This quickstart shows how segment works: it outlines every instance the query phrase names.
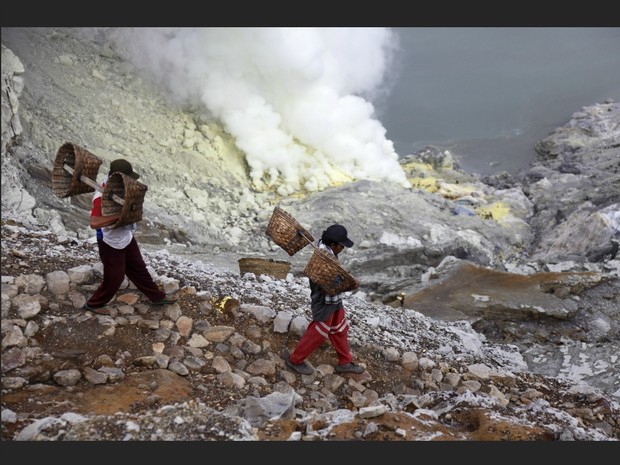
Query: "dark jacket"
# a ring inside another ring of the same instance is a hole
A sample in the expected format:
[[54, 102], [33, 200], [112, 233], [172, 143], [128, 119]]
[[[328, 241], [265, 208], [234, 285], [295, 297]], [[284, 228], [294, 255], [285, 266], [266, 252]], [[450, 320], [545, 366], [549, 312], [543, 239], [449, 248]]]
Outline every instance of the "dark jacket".
[[339, 295], [333, 296], [328, 296], [318, 284], [311, 280], [310, 279], [311, 297], [311, 303], [312, 317], [313, 321], [325, 321], [331, 314], [339, 309], [343, 306]]

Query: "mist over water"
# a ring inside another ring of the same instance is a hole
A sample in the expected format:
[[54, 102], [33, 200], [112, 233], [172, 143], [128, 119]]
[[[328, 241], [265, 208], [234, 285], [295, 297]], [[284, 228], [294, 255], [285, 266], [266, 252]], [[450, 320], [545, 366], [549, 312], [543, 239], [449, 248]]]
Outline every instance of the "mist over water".
[[376, 104], [378, 118], [387, 129], [387, 138], [393, 142], [396, 151], [401, 157], [433, 144], [452, 149], [460, 158], [461, 166], [467, 170], [487, 174], [502, 171], [513, 173], [528, 166], [535, 158], [534, 143], [568, 121], [573, 113], [585, 106], [611, 99], [620, 101], [620, 28], [430, 28], [393, 28], [399, 44], [388, 81], [391, 88], [388, 97]]

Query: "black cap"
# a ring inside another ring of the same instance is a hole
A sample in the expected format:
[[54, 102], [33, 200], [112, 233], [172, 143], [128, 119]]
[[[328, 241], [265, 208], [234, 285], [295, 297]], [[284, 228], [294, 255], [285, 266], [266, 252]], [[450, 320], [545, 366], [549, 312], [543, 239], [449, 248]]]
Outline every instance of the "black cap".
[[120, 172], [129, 176], [135, 179], [139, 179], [140, 175], [134, 172], [132, 166], [130, 162], [124, 159], [117, 159], [112, 161], [110, 167], [110, 175], [116, 172]]
[[337, 242], [341, 244], [346, 247], [352, 247], [355, 243], [349, 239], [347, 231], [345, 227], [339, 224], [335, 224], [328, 227], [323, 234], [324, 236], [332, 241]]

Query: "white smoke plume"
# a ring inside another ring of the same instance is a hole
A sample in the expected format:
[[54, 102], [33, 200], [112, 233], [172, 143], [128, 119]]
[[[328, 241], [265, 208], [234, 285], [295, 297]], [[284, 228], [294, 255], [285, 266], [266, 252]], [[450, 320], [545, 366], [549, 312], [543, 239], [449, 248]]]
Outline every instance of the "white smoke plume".
[[201, 103], [235, 139], [238, 146], [245, 154], [255, 188], [277, 187], [282, 195], [302, 190], [313, 191], [359, 179], [383, 180], [409, 186], [391, 141], [386, 138], [386, 130], [374, 115], [374, 106], [367, 99], [381, 92], [394, 48], [394, 34], [386, 28], [121, 28], [113, 31], [134, 64], [148, 71], [171, 91], [178, 101], [194, 105]]

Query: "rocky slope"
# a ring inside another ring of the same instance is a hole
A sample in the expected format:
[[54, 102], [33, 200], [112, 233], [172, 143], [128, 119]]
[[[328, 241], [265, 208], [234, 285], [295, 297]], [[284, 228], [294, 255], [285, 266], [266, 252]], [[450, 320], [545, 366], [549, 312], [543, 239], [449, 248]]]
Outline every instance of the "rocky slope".
[[2, 439], [7, 440], [380, 440], [612, 440], [620, 437], [619, 406], [610, 396], [588, 385], [530, 373], [516, 346], [489, 343], [465, 321], [446, 323], [426, 317], [416, 311], [369, 303], [351, 294], [347, 299], [352, 349], [356, 360], [367, 368], [363, 374], [340, 375], [334, 372], [335, 354], [327, 343], [308, 359], [316, 371], [305, 377], [287, 369], [279, 355], [284, 347], [292, 348], [308, 323], [308, 279], [289, 274], [285, 280], [250, 273], [240, 276], [205, 264], [176, 259], [164, 253], [148, 254], [148, 263], [163, 289], [181, 295], [179, 303], [162, 308], [151, 307], [129, 282], [119, 292], [109, 317], [79, 310], [102, 276], [94, 244], [88, 242], [59, 240], [53, 233], [3, 224], [2, 267], [11, 273], [3, 276], [2, 325]]
[[[242, 153], [223, 129], [200, 109], [174, 107], [163, 91], [138, 72], [105, 36], [88, 40], [69, 28], [2, 28], [2, 439], [48, 439], [381, 440], [613, 440], [618, 439], [620, 306], [618, 244], [620, 233], [620, 105], [611, 101], [585, 107], [538, 145], [539, 160], [520, 176], [500, 174], [481, 179], [460, 170], [457, 155], [436, 146], [400, 159], [411, 187], [366, 180], [283, 197], [277, 190], [257, 190], [250, 180]], [[129, 285], [117, 294], [112, 318], [86, 314], [79, 309], [100, 278], [95, 245], [88, 225], [89, 194], [60, 199], [51, 194], [51, 173], [58, 148], [66, 141], [77, 143], [104, 159], [103, 174], [114, 157], [125, 156], [138, 167], [149, 187], [138, 237], [161, 286], [182, 293], [180, 303], [165, 309], [154, 309]], [[312, 251], [309, 246], [290, 258], [264, 234], [274, 205], [281, 205], [315, 236], [330, 222], [345, 223], [356, 243], [342, 261], [362, 283], [360, 291], [347, 299], [354, 354], [367, 368], [366, 374], [339, 376], [333, 372], [334, 354], [324, 346], [310, 361], [318, 370], [312, 377], [299, 377], [285, 368], [278, 354], [284, 346], [292, 347], [307, 321], [308, 289], [302, 270]], [[237, 259], [250, 256], [290, 260], [293, 268], [286, 280], [238, 274]], [[403, 308], [395, 298], [404, 291]]]

